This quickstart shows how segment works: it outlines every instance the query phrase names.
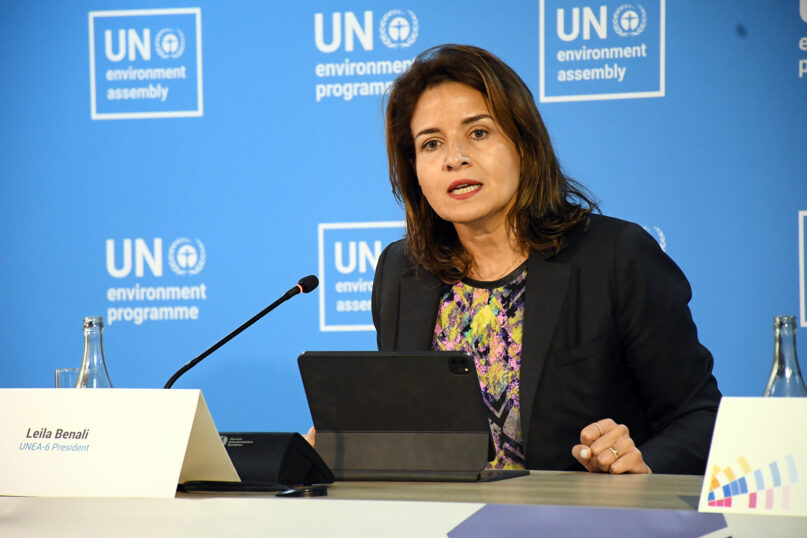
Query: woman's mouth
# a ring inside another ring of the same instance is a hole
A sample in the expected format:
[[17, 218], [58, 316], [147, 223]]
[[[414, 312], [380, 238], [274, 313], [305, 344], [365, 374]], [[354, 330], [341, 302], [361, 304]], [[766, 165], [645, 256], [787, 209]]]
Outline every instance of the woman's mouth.
[[455, 199], [464, 199], [472, 196], [481, 189], [482, 185], [480, 182], [469, 180], [459, 180], [450, 184], [448, 191], [449, 196]]

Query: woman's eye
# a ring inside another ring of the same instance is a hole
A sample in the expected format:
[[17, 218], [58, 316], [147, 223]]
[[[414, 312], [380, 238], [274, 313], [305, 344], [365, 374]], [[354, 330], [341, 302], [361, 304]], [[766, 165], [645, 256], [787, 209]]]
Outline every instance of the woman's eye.
[[481, 139], [485, 137], [488, 133], [489, 132], [485, 129], [481, 128], [476, 128], [478, 129], [474, 129], [471, 133], [471, 137], [475, 139]]
[[439, 146], [439, 142], [434, 139], [430, 139], [432, 140], [428, 140], [421, 145], [422, 149], [427, 150], [433, 150], [438, 148]]

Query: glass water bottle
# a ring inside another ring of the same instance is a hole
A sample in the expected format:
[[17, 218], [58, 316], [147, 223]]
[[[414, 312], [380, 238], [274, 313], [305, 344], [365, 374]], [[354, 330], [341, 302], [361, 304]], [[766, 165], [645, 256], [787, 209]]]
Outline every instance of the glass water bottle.
[[84, 351], [76, 388], [113, 388], [107, 369], [103, 349], [103, 318], [99, 317], [85, 317], [83, 322], [84, 344]]
[[796, 321], [795, 316], [775, 316], [774, 321], [774, 350], [772, 371], [764, 393], [765, 397], [807, 397], [807, 391], [800, 370], [797, 358], [795, 341]]

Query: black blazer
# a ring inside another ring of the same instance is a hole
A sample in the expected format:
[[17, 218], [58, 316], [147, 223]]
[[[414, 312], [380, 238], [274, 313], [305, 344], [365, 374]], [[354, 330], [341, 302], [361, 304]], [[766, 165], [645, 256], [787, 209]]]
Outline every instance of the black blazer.
[[[534, 469], [581, 470], [570, 449], [579, 442], [580, 429], [595, 421], [607, 417], [627, 425], [646, 462], [655, 473], [703, 474], [720, 396], [712, 370], [712, 355], [699, 342], [688, 304], [692, 291], [683, 273], [640, 226], [609, 217], [592, 214], [587, 225], [580, 224], [566, 234], [563, 249], [550, 256], [533, 251], [528, 260], [520, 381], [522, 431], [527, 467]], [[405, 252], [404, 240], [388, 245], [378, 260], [373, 288], [372, 311], [380, 350], [430, 350], [433, 334], [443, 284], [432, 274], [415, 266]]]

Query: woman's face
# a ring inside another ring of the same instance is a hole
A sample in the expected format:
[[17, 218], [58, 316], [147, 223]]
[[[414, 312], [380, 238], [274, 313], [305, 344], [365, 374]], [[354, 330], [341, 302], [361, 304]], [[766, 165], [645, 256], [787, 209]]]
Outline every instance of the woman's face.
[[469, 86], [454, 82], [447, 82], [425, 90], [417, 102], [410, 124], [415, 150], [415, 166], [419, 184], [429, 204], [440, 217], [454, 224], [457, 228], [465, 226], [480, 232], [491, 232], [506, 225], [506, 216], [515, 199], [520, 177], [520, 156], [515, 146], [492, 116], [482, 94]]

